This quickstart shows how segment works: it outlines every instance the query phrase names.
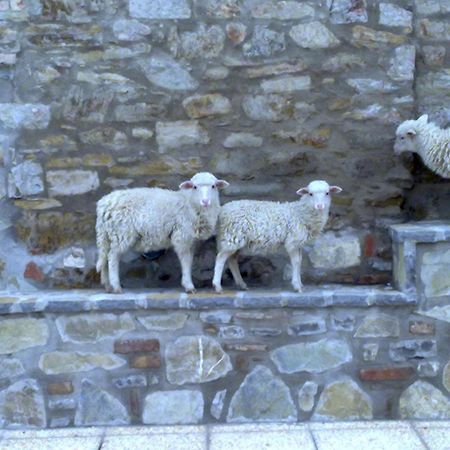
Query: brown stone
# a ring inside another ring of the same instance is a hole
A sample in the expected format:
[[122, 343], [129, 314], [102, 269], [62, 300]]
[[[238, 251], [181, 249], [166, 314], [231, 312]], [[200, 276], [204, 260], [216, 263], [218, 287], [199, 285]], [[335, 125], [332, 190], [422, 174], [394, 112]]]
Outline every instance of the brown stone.
[[49, 395], [65, 395], [73, 393], [74, 390], [73, 385], [71, 381], [65, 381], [63, 382], [59, 382], [49, 383], [47, 387], [47, 391]]
[[225, 350], [229, 351], [231, 350], [248, 352], [259, 351], [267, 351], [268, 347], [268, 346], [264, 344], [260, 344], [242, 343], [237, 344], [225, 343], [224, 346]]
[[365, 237], [364, 242], [364, 256], [367, 257], [371, 257], [375, 255], [376, 245], [374, 235], [370, 234]]
[[435, 325], [433, 322], [429, 322], [418, 320], [414, 320], [416, 321], [410, 321], [409, 324], [409, 331], [411, 334], [418, 335], [434, 335], [435, 333]]
[[140, 400], [139, 391], [136, 389], [132, 389], [129, 393], [129, 402], [131, 413], [135, 416], [139, 416], [140, 414]]
[[28, 279], [31, 279], [35, 281], [41, 282], [45, 280], [45, 275], [36, 263], [32, 262], [29, 262], [26, 267], [24, 273], [24, 277]]
[[139, 355], [139, 356], [135, 356], [131, 359], [130, 366], [130, 367], [135, 368], [141, 369], [146, 368], [159, 368], [161, 365], [160, 355]]
[[412, 367], [389, 367], [385, 368], [380, 368], [360, 369], [360, 379], [364, 381], [385, 381], [406, 380], [410, 378], [415, 372]]
[[118, 340], [114, 342], [114, 353], [124, 354], [136, 352], [158, 352], [160, 348], [159, 340], [155, 339], [136, 339], [132, 340]]

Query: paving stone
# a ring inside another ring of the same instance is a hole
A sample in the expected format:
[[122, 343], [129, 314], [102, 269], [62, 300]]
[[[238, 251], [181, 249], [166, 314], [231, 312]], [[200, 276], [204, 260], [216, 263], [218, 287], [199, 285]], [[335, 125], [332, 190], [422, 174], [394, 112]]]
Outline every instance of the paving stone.
[[191, 17], [191, 9], [187, 0], [129, 0], [129, 10], [131, 17], [147, 19], [187, 19]]
[[227, 417], [227, 422], [294, 422], [298, 419], [296, 409], [287, 386], [280, 378], [274, 376], [270, 369], [263, 366], [256, 366], [251, 373], [247, 375], [240, 387], [232, 397]]
[[271, 354], [271, 358], [278, 370], [282, 373], [294, 373], [304, 371], [314, 373], [319, 373], [336, 368], [351, 361], [352, 359], [352, 354], [348, 345], [345, 341], [333, 339], [323, 339], [316, 342], [307, 342], [287, 345], [274, 350]]
[[448, 419], [450, 416], [450, 399], [445, 396], [441, 391], [429, 383], [421, 380], [418, 380], [407, 388], [401, 395], [399, 402], [399, 416], [403, 419]]
[[225, 343], [224, 346], [225, 350], [229, 351], [230, 350], [246, 352], [266, 352], [268, 349], [268, 345], [264, 344], [250, 343]]
[[389, 315], [382, 313], [370, 314], [365, 316], [361, 324], [358, 328], [354, 336], [355, 338], [380, 337], [398, 337], [400, 334], [400, 325], [398, 319]]
[[272, 328], [264, 327], [266, 328], [260, 327], [255, 327], [250, 329], [250, 333], [255, 336], [270, 337], [272, 337], [277, 336], [282, 334], [282, 330], [276, 328]]
[[80, 396], [74, 422], [76, 426], [80, 426], [127, 425], [130, 423], [130, 418], [124, 405], [112, 395], [96, 386], [94, 383], [86, 379], [82, 381]]
[[316, 382], [310, 381], [306, 381], [303, 385], [299, 390], [298, 395], [298, 402], [300, 410], [306, 412], [310, 412], [314, 407], [315, 401], [315, 397], [318, 391], [318, 386]]
[[339, 39], [324, 25], [317, 21], [313, 21], [311, 22], [297, 25], [292, 28], [289, 34], [296, 44], [302, 48], [319, 49], [334, 47], [340, 44]]
[[175, 390], [171, 391], [159, 391], [148, 394], [145, 399], [142, 420], [144, 424], [161, 425], [194, 424], [198, 423], [203, 419], [204, 409], [204, 400], [201, 392], [193, 390]]
[[8, 358], [0, 358], [0, 379], [10, 378], [14, 378], [19, 376], [25, 373], [25, 369], [22, 363], [19, 359], [10, 357]]
[[220, 419], [224, 405], [224, 403], [227, 392], [225, 388], [224, 390], [217, 391], [211, 403], [210, 412], [213, 417], [218, 420], [220, 420]]
[[225, 353], [220, 345], [212, 338], [205, 336], [184, 336], [177, 339], [172, 343], [167, 344], [166, 349], [165, 357], [167, 378], [170, 383], [181, 385], [187, 383], [203, 383], [224, 377], [232, 368], [229, 356]]
[[354, 420], [373, 419], [372, 408], [372, 403], [370, 398], [353, 380], [347, 379], [333, 382], [327, 385], [324, 389], [320, 397], [316, 408], [312, 418], [314, 420]]
[[127, 340], [121, 340], [115, 341], [114, 346], [114, 353], [125, 354], [137, 352], [159, 352], [160, 347], [160, 343], [158, 339], [131, 339]]
[[140, 323], [148, 330], [159, 331], [164, 331], [177, 330], [183, 328], [189, 316], [187, 314], [178, 312], [161, 315], [154, 314], [145, 316], [138, 316], [137, 318]]
[[33, 347], [45, 345], [47, 343], [49, 336], [49, 330], [45, 319], [26, 318], [12, 319], [7, 318], [0, 321], [0, 354], [9, 354]]
[[390, 358], [394, 361], [405, 361], [413, 359], [419, 359], [433, 357], [437, 355], [436, 341], [432, 340], [404, 340], [389, 344], [389, 354]]

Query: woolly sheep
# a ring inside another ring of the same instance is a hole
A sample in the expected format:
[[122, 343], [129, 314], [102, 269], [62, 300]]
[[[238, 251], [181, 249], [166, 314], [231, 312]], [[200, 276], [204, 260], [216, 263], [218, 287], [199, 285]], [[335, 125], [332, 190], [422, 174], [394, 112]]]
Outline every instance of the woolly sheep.
[[302, 256], [301, 249], [309, 241], [317, 237], [323, 229], [328, 219], [331, 200], [330, 194], [342, 192], [341, 188], [337, 186], [330, 186], [326, 181], [316, 180], [296, 192], [302, 197], [298, 201], [284, 203], [265, 201], [244, 200], [231, 202], [223, 206], [219, 215], [217, 231], [217, 240], [218, 252], [215, 265], [213, 285], [217, 292], [222, 292], [221, 281], [224, 266], [227, 261], [236, 284], [243, 289], [247, 287], [241, 276], [237, 260], [238, 253], [249, 255], [261, 255], [275, 253], [280, 247], [284, 246], [290, 258], [292, 267], [292, 285], [295, 290], [302, 291], [302, 285], [300, 272]]
[[182, 272], [182, 285], [188, 293], [195, 290], [191, 276], [194, 241], [207, 239], [215, 234], [216, 224], [220, 208], [219, 195], [218, 191], [229, 185], [226, 181], [218, 179], [210, 173], [205, 172], [194, 175], [190, 180], [180, 183], [179, 192], [157, 188], [138, 188], [114, 191], [100, 199], [97, 204], [97, 217], [96, 228], [98, 252], [97, 271], [101, 273], [101, 281], [107, 291], [120, 292], [119, 265], [120, 256], [130, 249], [142, 252], [165, 249], [173, 247], [180, 261]]
[[422, 115], [418, 120], [407, 120], [399, 125], [396, 131], [396, 139], [394, 147], [395, 155], [407, 151], [413, 152], [419, 154], [427, 167], [444, 178], [450, 178], [450, 129], [442, 129], [433, 123], [428, 123], [428, 115]]

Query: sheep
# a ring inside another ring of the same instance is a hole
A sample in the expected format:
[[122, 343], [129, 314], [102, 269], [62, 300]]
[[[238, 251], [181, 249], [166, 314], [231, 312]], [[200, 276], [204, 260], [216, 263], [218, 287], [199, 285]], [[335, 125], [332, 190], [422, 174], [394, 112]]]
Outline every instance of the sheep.
[[442, 129], [433, 123], [428, 123], [428, 115], [423, 115], [416, 120], [407, 120], [400, 124], [396, 131], [396, 140], [394, 146], [394, 152], [398, 155], [403, 152], [407, 151], [416, 153], [420, 155], [425, 165], [431, 170], [444, 178], [450, 178], [450, 129]]
[[195, 292], [191, 274], [194, 241], [199, 240], [206, 240], [215, 234], [216, 224], [220, 208], [219, 195], [218, 191], [230, 185], [224, 180], [220, 180], [210, 173], [202, 172], [195, 175], [189, 180], [185, 181], [179, 185], [179, 191], [156, 188], [137, 188], [114, 191], [100, 199], [97, 204], [96, 236], [99, 253], [96, 268], [101, 275], [101, 282], [108, 292], [121, 293], [119, 273], [119, 261], [122, 254], [131, 249], [141, 252], [155, 251], [173, 247], [180, 261], [182, 272], [181, 284], [187, 292]]
[[328, 219], [331, 200], [329, 194], [342, 192], [341, 188], [337, 186], [330, 186], [326, 181], [316, 180], [309, 183], [307, 187], [301, 188], [296, 193], [302, 197], [298, 201], [282, 203], [270, 201], [238, 200], [225, 204], [221, 209], [219, 216], [216, 236], [218, 251], [214, 268], [213, 286], [218, 293], [222, 292], [221, 281], [224, 266], [227, 261], [235, 282], [242, 290], [247, 287], [240, 273], [237, 259], [238, 253], [249, 255], [262, 255], [274, 253], [280, 248], [284, 246], [290, 258], [292, 267], [292, 287], [301, 293], [302, 288], [301, 275], [302, 247], [321, 233]]

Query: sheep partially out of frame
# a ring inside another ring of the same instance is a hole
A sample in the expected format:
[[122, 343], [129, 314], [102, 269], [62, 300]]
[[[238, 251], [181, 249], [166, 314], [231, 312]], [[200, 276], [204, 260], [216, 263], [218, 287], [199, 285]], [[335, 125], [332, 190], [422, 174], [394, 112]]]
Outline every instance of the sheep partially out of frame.
[[101, 281], [107, 291], [117, 293], [121, 292], [119, 273], [119, 264], [120, 256], [131, 249], [141, 252], [160, 250], [173, 247], [180, 261], [182, 272], [181, 284], [188, 293], [195, 290], [191, 275], [193, 256], [193, 248], [195, 240], [205, 240], [214, 235], [218, 216], [220, 210], [219, 191], [229, 185], [226, 181], [218, 179], [210, 173], [203, 172], [180, 184], [180, 191], [174, 191], [157, 188], [138, 188], [114, 191], [100, 199], [97, 204], [97, 217], [96, 228], [98, 252], [97, 271], [101, 273]]
[[419, 154], [426, 166], [431, 170], [444, 178], [450, 178], [450, 129], [442, 129], [433, 123], [428, 123], [428, 115], [422, 115], [418, 120], [407, 120], [400, 124], [396, 131], [396, 139], [393, 151], [397, 154], [408, 151]]
[[305, 244], [318, 236], [323, 229], [328, 219], [331, 200], [331, 194], [342, 192], [341, 188], [337, 186], [330, 186], [326, 181], [314, 180], [306, 187], [297, 190], [297, 194], [302, 196], [299, 201], [283, 203], [278, 202], [245, 200], [231, 202], [223, 206], [219, 215], [217, 231], [217, 240], [218, 252], [215, 265], [213, 284], [217, 292], [222, 292], [221, 281], [224, 266], [227, 261], [236, 284], [243, 289], [247, 287], [240, 273], [237, 258], [239, 253], [247, 255], [259, 255], [272, 254], [284, 246], [290, 258], [292, 267], [292, 287], [298, 291], [302, 291], [301, 272], [302, 249]]

